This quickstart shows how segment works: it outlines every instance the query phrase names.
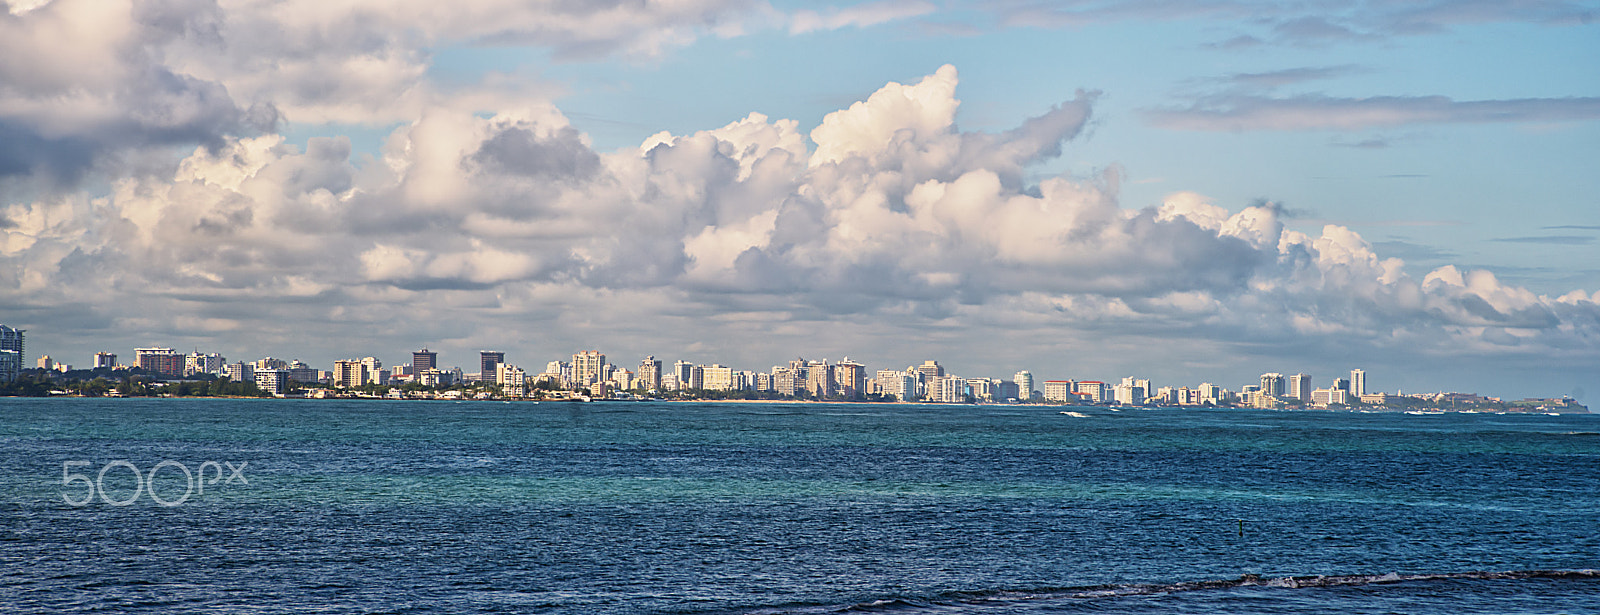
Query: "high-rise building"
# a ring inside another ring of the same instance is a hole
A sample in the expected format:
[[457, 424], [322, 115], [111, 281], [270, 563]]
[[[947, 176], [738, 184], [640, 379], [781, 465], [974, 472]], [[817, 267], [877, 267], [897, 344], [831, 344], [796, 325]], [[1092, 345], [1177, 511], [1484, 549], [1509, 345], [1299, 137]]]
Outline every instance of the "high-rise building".
[[298, 360], [291, 362], [287, 370], [290, 378], [295, 382], [308, 384], [320, 381], [320, 375], [318, 370]]
[[251, 363], [239, 362], [233, 364], [229, 364], [225, 366], [223, 371], [225, 376], [230, 380], [234, 382], [248, 382], [256, 380], [255, 373], [255, 365]]
[[113, 368], [117, 367], [117, 360], [118, 356], [114, 353], [104, 352], [97, 352], [94, 356], [93, 369], [109, 368]]
[[218, 353], [202, 353], [198, 351], [184, 356], [184, 375], [207, 374], [219, 374], [226, 363], [226, 359]]
[[136, 366], [148, 372], [174, 378], [178, 378], [184, 375], [185, 360], [183, 355], [170, 348], [152, 348], [136, 348]]
[[430, 351], [425, 347], [412, 353], [412, 374], [419, 374], [429, 369], [437, 369], [437, 352]]
[[381, 369], [381, 362], [372, 356], [367, 358], [335, 361], [332, 379], [334, 386], [342, 388], [351, 388], [369, 384], [383, 384], [385, 375]]
[[1080, 381], [1075, 383], [1074, 388], [1076, 393], [1087, 397], [1088, 403], [1103, 403], [1109, 400], [1110, 388], [1103, 381]]
[[1273, 397], [1282, 397], [1285, 393], [1285, 377], [1280, 373], [1266, 373], [1261, 375], [1259, 391], [1261, 394]]
[[1289, 388], [1287, 392], [1287, 396], [1305, 402], [1310, 402], [1313, 389], [1311, 376], [1303, 373], [1299, 373], [1289, 377]]
[[941, 377], [945, 376], [945, 369], [934, 360], [926, 360], [922, 365], [917, 367], [916, 371], [923, 376], [924, 381], [935, 377]]
[[1358, 369], [1352, 369], [1350, 373], [1350, 382], [1349, 391], [1352, 396], [1359, 397], [1367, 394], [1365, 374], [1364, 370]]
[[835, 367], [825, 360], [821, 361], [811, 361], [806, 366], [805, 390], [814, 397], [819, 398], [832, 397], [836, 392], [833, 374]]
[[662, 362], [651, 355], [645, 358], [641, 363], [638, 373], [638, 378], [640, 382], [639, 387], [647, 391], [661, 390]]
[[0, 325], [0, 352], [16, 353], [12, 356], [8, 355], [4, 360], [5, 366], [0, 368], [0, 381], [11, 381], [16, 379], [20, 374], [25, 358], [25, 330], [16, 329], [5, 325]]
[[834, 380], [839, 394], [848, 399], [859, 399], [864, 396], [866, 383], [866, 366], [852, 361], [846, 356], [841, 362], [834, 366]]
[[55, 369], [55, 361], [48, 355], [42, 355], [36, 363], [37, 369], [45, 370], [47, 371]]
[[1022, 401], [1028, 401], [1032, 399], [1034, 394], [1034, 379], [1032, 373], [1026, 370], [1017, 372], [1012, 379], [1018, 388], [1017, 398]]
[[572, 381], [575, 386], [588, 387], [604, 379], [606, 361], [605, 355], [598, 351], [590, 350], [574, 354], [572, 358]]
[[1045, 400], [1062, 402], [1075, 401], [1073, 393], [1074, 387], [1074, 383], [1069, 380], [1053, 380], [1043, 382], [1043, 396]]
[[1204, 404], [1204, 403], [1219, 404], [1222, 402], [1222, 392], [1221, 387], [1210, 383], [1203, 383], [1199, 385], [1199, 403]]
[[1120, 384], [1112, 387], [1114, 400], [1117, 404], [1134, 406], [1141, 405], [1145, 402], [1146, 392], [1144, 387], [1133, 384]]
[[480, 350], [480, 365], [479, 380], [485, 382], [498, 382], [498, 375], [497, 366], [504, 363], [505, 353], [498, 351], [494, 351]]
[[700, 388], [712, 391], [727, 391], [735, 389], [734, 375], [732, 368], [716, 364], [700, 368], [702, 381]]
[[688, 388], [691, 383], [694, 364], [683, 360], [679, 360], [674, 363], [673, 375], [677, 384], [676, 388], [680, 390]]
[[258, 388], [265, 392], [275, 395], [282, 395], [288, 392], [290, 378], [287, 369], [263, 369], [255, 371], [254, 380]]
[[501, 388], [501, 394], [510, 397], [522, 397], [526, 395], [526, 375], [524, 370], [513, 365], [498, 363], [495, 368], [494, 380]]

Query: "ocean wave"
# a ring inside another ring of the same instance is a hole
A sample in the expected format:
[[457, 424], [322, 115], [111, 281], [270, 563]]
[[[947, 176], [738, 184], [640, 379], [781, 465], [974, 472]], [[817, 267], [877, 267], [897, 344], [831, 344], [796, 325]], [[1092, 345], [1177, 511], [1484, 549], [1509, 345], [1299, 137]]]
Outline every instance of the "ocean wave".
[[1236, 578], [1181, 582], [1166, 584], [1113, 584], [1071, 587], [1044, 587], [1029, 589], [1002, 589], [979, 591], [959, 591], [927, 596], [887, 597], [845, 604], [795, 604], [737, 611], [745, 615], [805, 615], [831, 613], [1004, 612], [1012, 610], [1030, 612], [1056, 612], [1056, 609], [1041, 609], [1048, 606], [1060, 607], [1060, 612], [1076, 612], [1075, 606], [1089, 607], [1102, 601], [1129, 598], [1178, 595], [1196, 592], [1224, 592], [1249, 588], [1306, 589], [1366, 586], [1460, 580], [1517, 581], [1538, 579], [1557, 580], [1600, 581], [1600, 569], [1572, 570], [1475, 571], [1450, 573], [1287, 576], [1276, 577], [1247, 574]]

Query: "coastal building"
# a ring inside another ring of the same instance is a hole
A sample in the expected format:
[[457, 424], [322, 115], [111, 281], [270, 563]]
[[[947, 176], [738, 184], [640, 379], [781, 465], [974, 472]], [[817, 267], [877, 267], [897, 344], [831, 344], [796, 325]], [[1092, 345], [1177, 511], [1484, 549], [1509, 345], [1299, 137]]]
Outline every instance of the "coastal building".
[[425, 347], [417, 351], [412, 352], [413, 359], [411, 363], [413, 374], [420, 374], [428, 369], [437, 369], [437, 352], [433, 352]]
[[645, 358], [641, 363], [638, 373], [639, 382], [638, 387], [648, 391], [656, 391], [661, 389], [662, 365], [661, 361], [650, 355]]
[[673, 390], [680, 390], [688, 387], [692, 380], [694, 364], [683, 360], [679, 360], [674, 363], [673, 375], [677, 384]]
[[1129, 383], [1113, 385], [1113, 400], [1119, 405], [1124, 405], [1135, 406], [1144, 404], [1145, 400], [1145, 391], [1144, 387]]
[[1048, 380], [1043, 383], [1043, 398], [1048, 401], [1065, 402], [1070, 402], [1077, 401], [1074, 392], [1074, 382], [1070, 380]]
[[381, 362], [372, 356], [367, 358], [335, 361], [333, 373], [331, 380], [334, 386], [341, 388], [352, 388], [370, 384], [383, 384], [386, 376], [381, 369]]
[[254, 366], [258, 370], [286, 369], [288, 366], [288, 362], [284, 360], [271, 357], [265, 357], [254, 362]]
[[278, 396], [282, 396], [289, 391], [290, 377], [287, 369], [263, 369], [255, 371], [254, 380], [258, 388], [265, 392]]
[[1092, 404], [1103, 403], [1107, 402], [1110, 397], [1110, 387], [1107, 387], [1105, 383], [1100, 381], [1082, 381], [1075, 383], [1074, 391], [1079, 394], [1087, 398], [1085, 401]]
[[831, 397], [836, 393], [833, 374], [834, 367], [825, 360], [807, 362], [806, 369], [805, 390], [812, 396], [820, 399]]
[[690, 379], [686, 388], [693, 390], [701, 390], [705, 388], [705, 366], [697, 365], [690, 369]]
[[480, 361], [479, 380], [483, 382], [497, 382], [498, 374], [498, 366], [504, 363], [506, 353], [499, 351], [480, 350]]
[[1027, 370], [1017, 371], [1012, 380], [1016, 385], [1018, 392], [1016, 396], [1019, 400], [1028, 401], [1032, 399], [1035, 395], [1035, 384], [1033, 375]]
[[987, 378], [974, 378], [965, 380], [965, 393], [971, 396], [975, 401], [984, 402], [991, 402], [995, 401], [995, 392], [994, 382]]
[[1220, 405], [1223, 401], [1223, 394], [1220, 386], [1209, 383], [1201, 383], [1198, 388], [1199, 398], [1199, 403], [1203, 405], [1208, 403], [1214, 405]]
[[803, 379], [797, 376], [796, 372], [789, 367], [783, 366], [778, 366], [773, 368], [771, 375], [773, 391], [786, 396], [795, 396], [797, 390], [803, 390]]
[[290, 363], [287, 369], [290, 380], [300, 383], [316, 383], [321, 381], [321, 372], [299, 360], [295, 360]]
[[866, 371], [866, 366], [852, 361], [846, 356], [842, 361], [833, 367], [834, 371], [833, 376], [835, 385], [839, 394], [847, 399], [860, 399], [865, 395]]
[[226, 364], [226, 359], [218, 353], [202, 353], [197, 351], [184, 356], [184, 375], [189, 376], [200, 374], [220, 374]]
[[0, 350], [0, 382], [8, 382], [13, 381], [20, 375], [22, 355], [18, 352], [13, 350]]
[[527, 392], [526, 374], [524, 370], [516, 366], [500, 362], [495, 367], [494, 382], [500, 386], [502, 395], [510, 397], [524, 397]]
[[1260, 376], [1260, 384], [1258, 389], [1261, 393], [1275, 398], [1284, 395], [1285, 391], [1285, 379], [1282, 373], [1265, 373]]
[[713, 391], [728, 391], [735, 390], [734, 371], [731, 367], [723, 366], [719, 363], [699, 368], [701, 375], [700, 386], [695, 388]]
[[14, 355], [7, 355], [0, 360], [4, 364], [0, 366], [0, 381], [13, 381], [19, 376], [25, 359], [25, 331], [0, 324], [0, 352], [14, 353]]
[[1367, 394], [1365, 371], [1360, 369], [1352, 369], [1350, 372], [1350, 394], [1359, 398]]
[[224, 366], [223, 374], [230, 380], [234, 382], [249, 382], [255, 380], [255, 366], [250, 363], [239, 362]]
[[1313, 405], [1321, 407], [1327, 407], [1333, 405], [1344, 405], [1349, 403], [1349, 393], [1344, 390], [1336, 388], [1331, 388], [1327, 389], [1318, 389], [1312, 392], [1310, 397], [1310, 401]]
[[43, 355], [36, 361], [36, 368], [39, 369], [48, 371], [55, 369], [55, 361], [48, 355]]
[[178, 378], [184, 376], [184, 356], [170, 348], [151, 347], [135, 349], [137, 366], [147, 372], [174, 378]]
[[894, 370], [879, 370], [874, 380], [880, 395], [893, 395], [896, 400], [905, 401], [916, 399], [916, 378], [906, 372]]
[[1289, 397], [1305, 402], [1311, 401], [1311, 395], [1313, 391], [1311, 376], [1303, 373], [1299, 373], [1289, 377], [1289, 386], [1285, 396]]
[[945, 376], [945, 369], [934, 360], [926, 360], [922, 365], [915, 368], [915, 371], [922, 376], [923, 381], [926, 382], [930, 379]]
[[104, 352], [98, 352], [94, 354], [93, 369], [109, 368], [113, 369], [117, 367], [117, 360], [118, 356], [114, 353]]

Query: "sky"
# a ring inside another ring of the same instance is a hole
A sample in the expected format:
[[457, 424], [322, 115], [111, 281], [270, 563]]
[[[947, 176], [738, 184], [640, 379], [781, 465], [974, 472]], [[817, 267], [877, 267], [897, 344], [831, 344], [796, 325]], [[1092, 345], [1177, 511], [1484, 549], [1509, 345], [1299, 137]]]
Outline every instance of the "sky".
[[335, 359], [375, 356], [394, 366], [424, 345], [470, 372], [484, 348], [532, 371], [589, 348], [628, 368], [645, 356], [762, 371], [796, 357], [855, 360], [876, 371], [936, 359], [960, 376], [1006, 378], [1025, 368], [1039, 380], [1149, 378], [1155, 386], [1250, 385], [1264, 372], [1310, 373], [1319, 387], [1362, 367], [1370, 390], [1600, 398], [1600, 2], [1131, 0], [786, 2], [750, 0], [379, 1], [23, 0], [0, 4], [0, 323], [28, 330], [28, 354], [86, 366], [94, 353], [152, 346], [223, 353], [231, 362], [273, 356], [329, 368]]

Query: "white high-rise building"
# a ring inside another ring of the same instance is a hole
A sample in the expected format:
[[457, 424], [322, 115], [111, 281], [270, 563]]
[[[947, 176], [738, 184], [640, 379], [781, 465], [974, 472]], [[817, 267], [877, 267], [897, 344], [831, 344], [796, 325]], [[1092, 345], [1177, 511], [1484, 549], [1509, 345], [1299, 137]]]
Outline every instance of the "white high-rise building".
[[735, 390], [735, 385], [732, 368], [718, 364], [708, 365], [700, 369], [701, 379], [699, 388], [712, 391], [726, 391]]
[[1262, 394], [1273, 397], [1280, 397], [1284, 395], [1285, 391], [1285, 379], [1282, 373], [1267, 373], [1261, 375], [1259, 390]]
[[584, 387], [603, 381], [605, 377], [606, 356], [598, 351], [590, 350], [574, 354], [572, 358], [572, 380], [574, 385]]
[[1032, 373], [1026, 370], [1023, 370], [1016, 373], [1013, 378], [1013, 382], [1017, 385], [1018, 391], [1017, 396], [1020, 401], [1027, 401], [1033, 399], [1034, 389], [1034, 379]]
[[185, 375], [204, 374], [220, 374], [226, 363], [225, 358], [218, 353], [201, 353], [197, 351], [185, 356]]
[[1349, 389], [1352, 396], [1359, 397], [1366, 394], [1365, 371], [1360, 369], [1351, 369], [1349, 381], [1350, 383]]
[[502, 394], [509, 397], [522, 397], [526, 395], [526, 374], [524, 370], [514, 365], [503, 363], [497, 363], [495, 367], [496, 371], [495, 376], [496, 383], [500, 385]]

